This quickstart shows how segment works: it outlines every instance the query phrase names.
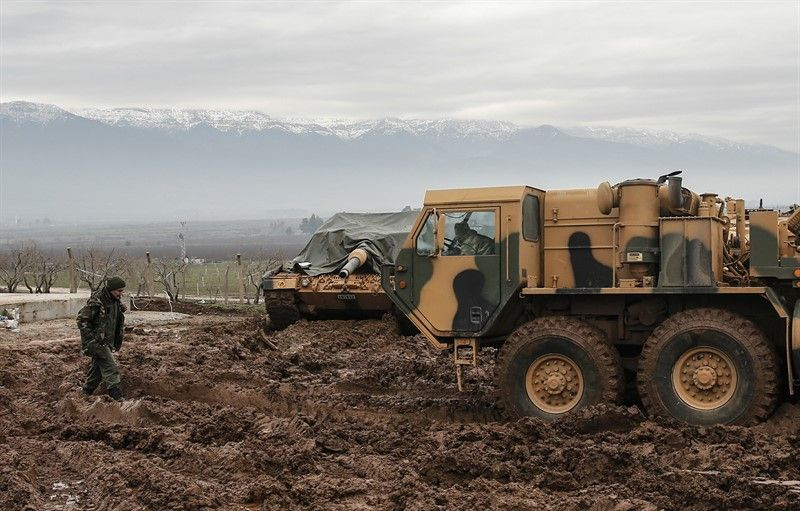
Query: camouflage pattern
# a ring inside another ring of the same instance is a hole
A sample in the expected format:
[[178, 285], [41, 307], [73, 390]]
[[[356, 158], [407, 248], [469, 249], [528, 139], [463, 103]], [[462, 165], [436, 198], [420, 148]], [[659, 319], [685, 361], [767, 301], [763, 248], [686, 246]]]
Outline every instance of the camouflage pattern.
[[105, 382], [106, 388], [111, 388], [119, 385], [121, 380], [118, 366], [108, 346], [92, 343], [83, 353], [91, 357], [91, 361], [83, 388], [86, 393], [90, 394], [99, 386], [101, 382]]
[[785, 247], [792, 248], [794, 236], [788, 232], [786, 219], [780, 222], [778, 212], [774, 211], [761, 210], [751, 212], [749, 226], [751, 248], [750, 263], [750, 274], [754, 277], [772, 277], [782, 279], [792, 279], [794, 271], [797, 267], [797, 252], [792, 249], [794, 253], [786, 258]]
[[77, 324], [80, 331], [82, 351], [86, 352], [87, 348], [93, 345], [102, 345], [110, 347], [116, 351], [121, 347], [123, 339], [124, 315], [123, 306], [119, 299], [113, 297], [110, 291], [104, 287], [91, 295], [86, 304], [79, 312], [77, 318]]
[[119, 369], [111, 352], [120, 350], [123, 340], [124, 308], [119, 299], [115, 298], [105, 286], [91, 295], [86, 304], [79, 312], [77, 318], [77, 323], [81, 336], [81, 349], [83, 354], [92, 358], [85, 385], [84, 390], [90, 393], [103, 380], [108, 388], [119, 385], [120, 381]]
[[344, 268], [335, 273], [309, 275], [293, 272], [283, 272], [268, 274], [262, 279], [265, 307], [273, 329], [282, 330], [302, 318], [310, 319], [337, 316], [353, 318], [376, 316], [393, 311], [392, 303], [381, 288], [380, 275], [359, 270], [370, 257], [365, 250], [355, 249]]
[[[792, 350], [800, 348], [800, 333], [794, 349], [787, 328], [800, 286], [800, 259], [789, 220], [772, 211], [745, 211], [743, 200], [720, 199], [714, 194], [699, 195], [682, 187], [679, 177], [659, 180], [636, 179], [596, 188], [543, 191], [526, 186], [428, 191], [420, 214], [395, 263], [384, 267], [382, 284], [389, 297], [437, 349], [452, 349], [458, 339], [475, 338], [482, 344], [501, 344], [524, 318], [555, 314], [579, 315], [605, 332], [615, 344], [641, 345], [670, 311], [717, 304], [757, 318], [764, 330], [780, 332], [774, 339], [777, 347], [786, 346], [787, 371], [792, 381]], [[471, 212], [494, 212], [495, 239], [481, 240], [483, 251], [454, 256], [449, 251], [446, 217]], [[538, 237], [526, 239], [526, 223], [537, 222]], [[774, 292], [787, 313], [778, 311], [767, 292]], [[536, 212], [524, 212], [524, 205], [533, 202], [525, 197], [535, 198]], [[800, 213], [792, 216], [792, 228], [800, 231]], [[601, 301], [591, 295], [609, 295]]]
[[271, 304], [280, 304], [285, 307], [287, 303], [296, 308], [303, 316], [312, 317], [329, 313], [343, 313], [354, 312], [374, 313], [389, 312], [392, 308], [392, 303], [383, 291], [380, 282], [380, 276], [372, 273], [353, 273], [344, 278], [336, 274], [327, 274], [312, 276], [295, 273], [280, 273], [263, 279], [262, 286], [267, 307]]
[[723, 280], [723, 252], [721, 248], [722, 238], [722, 220], [716, 217], [675, 217], [661, 219], [660, 230], [661, 263], [658, 283], [659, 287], [714, 287]]
[[[791, 322], [792, 326], [791, 335], [791, 349], [787, 349], [788, 354], [793, 364], [794, 371], [794, 375], [798, 376], [800, 372], [800, 300], [795, 305]], [[790, 371], [790, 380], [792, 375]]]
[[382, 289], [379, 272], [382, 262], [391, 261], [407, 233], [416, 213], [408, 212], [367, 214], [351, 213], [340, 213], [330, 218], [314, 235], [297, 257], [263, 276], [261, 284], [266, 308], [272, 328], [282, 330], [302, 318], [310, 319], [332, 317], [356, 318], [361, 317], [376, 317], [393, 311], [393, 305]]
[[[430, 191], [426, 194], [425, 205], [417, 222], [398, 256], [394, 267], [388, 267], [384, 273], [384, 287], [395, 303], [437, 348], [447, 347], [448, 337], [479, 337], [493, 334], [492, 329], [504, 328], [497, 320], [508, 304], [528, 282], [541, 283], [541, 256], [537, 241], [521, 239], [523, 200], [529, 195], [543, 201], [545, 192], [529, 187], [519, 186], [483, 189]], [[445, 221], [450, 214], [457, 214], [465, 210], [488, 212], [493, 214], [495, 229], [494, 248], [482, 250], [491, 253], [449, 255], [445, 248]], [[436, 251], [431, 253], [422, 249], [422, 233], [434, 232]], [[541, 225], [541, 213], [537, 207], [531, 219]]]

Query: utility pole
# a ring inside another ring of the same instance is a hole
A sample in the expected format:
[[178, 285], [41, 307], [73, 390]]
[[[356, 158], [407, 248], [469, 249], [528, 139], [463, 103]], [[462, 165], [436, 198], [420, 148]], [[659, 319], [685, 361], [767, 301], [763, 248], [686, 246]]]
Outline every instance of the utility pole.
[[68, 256], [69, 281], [69, 285], [70, 293], [77, 293], [77, 276], [74, 258], [70, 247], [67, 247], [66, 251]]
[[182, 275], [181, 276], [182, 281], [181, 285], [181, 289], [182, 299], [186, 300], [185, 299], [186, 295], [186, 274], [188, 262], [188, 259], [186, 255], [186, 245], [184, 232], [186, 223], [185, 221], [180, 221], [180, 231], [178, 235], [180, 246], [181, 253], [180, 257], [182, 265], [180, 266]]
[[146, 295], [151, 299], [154, 295], [154, 274], [152, 264], [151, 256], [150, 252], [146, 252], [145, 284]]
[[184, 264], [188, 262], [186, 254], [186, 250], [185, 237], [184, 233], [186, 222], [181, 220], [180, 225], [181, 227], [178, 236], [179, 243], [181, 252], [180, 259]]
[[242, 265], [241, 254], [236, 254], [237, 271], [237, 275], [239, 294], [239, 299], [240, 303], [244, 303], [245, 299], [244, 286], [244, 278]]

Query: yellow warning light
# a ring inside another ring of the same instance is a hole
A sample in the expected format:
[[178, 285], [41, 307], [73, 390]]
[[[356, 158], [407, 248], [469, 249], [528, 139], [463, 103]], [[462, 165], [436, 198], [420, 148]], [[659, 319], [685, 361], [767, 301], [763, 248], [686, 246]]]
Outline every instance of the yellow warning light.
[[794, 277], [799, 278], [800, 278], [800, 268], [797, 268], [793, 271]]

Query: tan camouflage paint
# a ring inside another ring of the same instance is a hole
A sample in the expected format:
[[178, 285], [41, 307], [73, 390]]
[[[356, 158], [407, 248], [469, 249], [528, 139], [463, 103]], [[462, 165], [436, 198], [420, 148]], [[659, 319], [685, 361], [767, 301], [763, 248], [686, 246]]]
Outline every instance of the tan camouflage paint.
[[[544, 227], [543, 231], [544, 246], [544, 287], [563, 288], [586, 287], [606, 287], [611, 285], [611, 279], [614, 252], [613, 248], [614, 228], [619, 219], [619, 209], [614, 207], [609, 215], [604, 215], [598, 210], [597, 189], [567, 189], [546, 192], [544, 203]], [[584, 279], [577, 279], [573, 271], [573, 258], [576, 248], [585, 254], [586, 263], [596, 267], [588, 270], [589, 275]], [[598, 272], [608, 273], [608, 278], [603, 277], [604, 285], [586, 286], [584, 281], [578, 284], [577, 280], [594, 280]]]
[[[666, 184], [640, 186], [627, 215], [620, 215], [620, 201], [624, 202], [624, 182], [614, 187], [607, 186], [599, 202], [598, 188], [543, 191], [527, 187], [511, 187], [428, 191], [424, 210], [403, 248], [406, 256], [414, 252], [414, 241], [428, 212], [437, 211], [497, 208], [495, 239], [499, 253], [499, 276], [495, 285], [501, 290], [497, 307], [480, 331], [467, 333], [453, 329], [460, 303], [453, 285], [456, 275], [481, 270], [480, 256], [449, 258], [438, 256], [416, 261], [427, 267], [412, 278], [413, 268], [406, 267], [412, 260], [399, 264], [393, 277], [384, 281], [384, 287], [391, 286], [394, 300], [400, 293], [394, 293], [398, 281], [419, 291], [419, 296], [412, 301], [413, 292], [405, 289], [405, 302], [396, 302], [435, 347], [442, 349], [452, 345], [453, 338], [502, 336], [513, 328], [512, 321], [497, 321], [504, 309], [514, 305], [519, 294], [536, 296], [609, 294], [614, 295], [757, 295], [768, 297], [774, 290], [759, 283], [735, 286], [723, 282], [723, 254], [726, 235], [738, 235], [742, 243], [730, 246], [734, 250], [751, 245], [750, 274], [788, 280], [789, 287], [797, 286], [795, 271], [800, 269], [800, 258], [793, 243], [796, 236], [787, 226], [788, 220], [768, 211], [749, 211], [746, 218], [742, 199], [720, 199], [714, 194], [698, 195], [681, 187], [682, 206], [671, 204]], [[539, 197], [542, 217], [539, 240], [530, 243], [521, 237], [522, 199], [529, 192]], [[708, 278], [693, 282], [684, 275], [689, 246], [701, 247], [700, 258], [708, 261]], [[672, 286], [659, 286], [656, 273], [664, 264], [664, 249], [668, 244], [680, 257], [679, 270], [660, 277], [666, 281], [672, 279]], [[652, 249], [652, 265], [635, 268], [636, 258], [636, 250], [627, 250], [626, 243]], [[787, 334], [786, 347], [795, 356], [799, 343]], [[441, 247], [443, 228], [439, 224], [437, 245]], [[604, 201], [608, 204], [607, 214], [603, 214], [598, 205]], [[800, 224], [800, 215], [794, 215], [793, 221]], [[636, 201], [645, 203], [638, 211]]]
[[[455, 335], [470, 336], [479, 333], [465, 331], [458, 325], [459, 307], [463, 305], [463, 295], [487, 295], [470, 306], [480, 304], [485, 315], [494, 315], [511, 296], [516, 294], [527, 282], [540, 286], [542, 277], [540, 242], [542, 236], [541, 218], [538, 214], [539, 240], [523, 240], [520, 233], [522, 222], [522, 201], [526, 195], [532, 195], [543, 201], [545, 192], [528, 187], [520, 186], [479, 189], [435, 190], [426, 193], [425, 205], [418, 221], [403, 246], [406, 255], [411, 254], [419, 262], [431, 266], [424, 274], [410, 274], [403, 267], [403, 257], [399, 257], [394, 282], [395, 290], [400, 286], [412, 286], [419, 291], [408, 304], [410, 318], [429, 339], [449, 338]], [[444, 220], [447, 213], [465, 211], [493, 211], [495, 215], [495, 237], [496, 249], [494, 255], [442, 256], [444, 241]], [[439, 216], [436, 241], [437, 255], [425, 258], [427, 262], [415, 253], [415, 241], [423, 229], [428, 214], [435, 210]], [[466, 293], [462, 292], [461, 301], [456, 290], [458, 276], [481, 273], [485, 279], [482, 286], [478, 283]], [[513, 243], [508, 243], [509, 237], [513, 238]], [[437, 340], [438, 348], [443, 345]]]
[[352, 309], [367, 311], [391, 311], [392, 307], [391, 301], [385, 294], [381, 286], [380, 275], [355, 273], [344, 279], [335, 274], [326, 274], [311, 276], [288, 273], [281, 273], [263, 281], [265, 293], [279, 292], [293, 293], [299, 304], [304, 311], [313, 314], [322, 311], [342, 311]]
[[[703, 285], [716, 286], [723, 282], [723, 262], [722, 235], [724, 222], [716, 217], [708, 216], [706, 217], [668, 217], [660, 219], [661, 255], [661, 270], [658, 282], [659, 287], [684, 286], [695, 286], [700, 285], [691, 279], [691, 273], [702, 273], [695, 267], [708, 264], [708, 268], [702, 268], [709, 278]], [[702, 254], [693, 253], [693, 247], [700, 247]], [[699, 256], [703, 260], [695, 261], [691, 258]]]

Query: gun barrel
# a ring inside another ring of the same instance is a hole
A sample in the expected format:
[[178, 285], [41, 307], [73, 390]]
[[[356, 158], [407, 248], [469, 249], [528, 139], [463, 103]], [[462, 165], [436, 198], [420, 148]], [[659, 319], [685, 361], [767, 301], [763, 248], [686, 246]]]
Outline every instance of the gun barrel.
[[352, 251], [348, 256], [348, 261], [345, 265], [339, 272], [339, 277], [346, 278], [354, 271], [365, 263], [368, 257], [368, 253], [363, 249], [358, 248]]

